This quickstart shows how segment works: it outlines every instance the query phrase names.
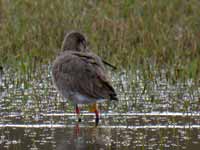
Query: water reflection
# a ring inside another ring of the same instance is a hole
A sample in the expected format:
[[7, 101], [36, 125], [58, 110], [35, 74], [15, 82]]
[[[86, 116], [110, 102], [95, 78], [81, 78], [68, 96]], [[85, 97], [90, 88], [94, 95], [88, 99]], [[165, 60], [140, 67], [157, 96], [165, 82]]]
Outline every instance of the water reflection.
[[46, 128], [76, 128], [75, 130], [79, 132], [80, 130], [80, 128], [84, 128], [105, 129], [151, 129], [155, 128], [156, 129], [199, 129], [200, 127], [200, 125], [193, 125], [195, 124], [189, 125], [152, 125], [136, 126], [132, 126], [118, 125], [114, 126], [104, 125], [99, 125], [98, 127], [94, 126], [83, 125], [78, 124], [74, 125], [56, 124], [0, 124], [0, 128], [41, 128], [39, 129]]
[[4, 71], [0, 78], [0, 150], [40, 150], [59, 150], [74, 149], [81, 150], [96, 149], [100, 150], [143, 149], [193, 149], [191, 150], [199, 149], [200, 143], [200, 114], [199, 110], [200, 98], [200, 87], [191, 80], [172, 82], [165, 77], [165, 71], [152, 80], [146, 80], [139, 70], [133, 73], [125, 72], [115, 73], [113, 76], [113, 82], [119, 94], [120, 99], [119, 103], [115, 104], [104, 103], [100, 104], [101, 114], [101, 119], [98, 127], [94, 127], [94, 114], [88, 113], [87, 106], [82, 105], [82, 122], [77, 125], [76, 118], [72, 105], [66, 102], [66, 100], [59, 96], [52, 85], [50, 71], [52, 66], [42, 66], [35, 73], [20, 75], [8, 69]]
[[49, 150], [53, 149], [58, 150], [75, 149], [79, 150], [96, 149], [100, 150], [103, 149], [161, 149], [185, 149], [192, 148], [193, 150], [198, 149], [200, 145], [199, 142], [200, 139], [199, 126], [194, 126], [190, 128], [187, 126], [179, 128], [180, 126], [177, 129], [176, 126], [168, 128], [167, 126], [163, 127], [159, 126], [153, 126], [145, 127], [145, 126], [126, 128], [128, 127], [120, 126], [111, 127], [105, 126], [100, 126], [97, 128], [93, 126], [89, 127], [85, 125], [81, 125], [79, 133], [77, 133], [77, 125], [61, 127], [56, 125], [51, 125], [51, 127], [47, 125], [41, 126], [42, 125], [32, 126], [24, 126], [24, 128], [18, 128], [18, 126], [14, 127], [6, 127], [0, 130], [1, 131], [0, 146], [1, 149], [16, 149], [14, 150], [29, 149], [36, 150], [38, 149]]

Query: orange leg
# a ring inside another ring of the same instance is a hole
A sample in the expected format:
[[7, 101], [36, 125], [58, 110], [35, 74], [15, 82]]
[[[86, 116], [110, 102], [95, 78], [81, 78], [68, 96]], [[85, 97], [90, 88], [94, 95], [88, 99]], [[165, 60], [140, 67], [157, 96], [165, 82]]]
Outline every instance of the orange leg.
[[93, 104], [92, 104], [90, 108], [90, 112], [94, 112], [96, 117], [95, 120], [96, 127], [98, 125], [99, 121], [99, 114], [98, 107], [96, 103], [95, 103]]
[[77, 104], [76, 107], [77, 108], [75, 108], [78, 119], [78, 122], [81, 122], [80, 114], [80, 110]]

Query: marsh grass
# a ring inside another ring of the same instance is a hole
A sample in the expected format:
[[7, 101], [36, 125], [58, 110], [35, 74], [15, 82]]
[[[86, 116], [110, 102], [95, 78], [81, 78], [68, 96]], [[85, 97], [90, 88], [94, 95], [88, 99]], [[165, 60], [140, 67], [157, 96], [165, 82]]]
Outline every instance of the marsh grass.
[[164, 68], [169, 79], [173, 79], [175, 81], [179, 78], [190, 78], [199, 79], [200, 75], [200, 70], [198, 66], [200, 65], [200, 44], [199, 40], [200, 36], [200, 8], [200, 2], [193, 0], [189, 1], [183, 0], [164, 1], [126, 0], [120, 1], [112, 0], [108, 1], [78, 0], [61, 0], [57, 1], [41, 0], [36, 0], [32, 1], [26, 0], [16, 0], [14, 1], [0, 0], [0, 63], [4, 65], [6, 64], [27, 73], [27, 69], [31, 70], [39, 64], [46, 63], [52, 60], [59, 51], [60, 46], [65, 33], [71, 30], [78, 30], [86, 34], [90, 42], [90, 47], [101, 56], [118, 67], [132, 70], [141, 69], [144, 73], [144, 77], [148, 79], [157, 78], [154, 74], [154, 70], [160, 70]]

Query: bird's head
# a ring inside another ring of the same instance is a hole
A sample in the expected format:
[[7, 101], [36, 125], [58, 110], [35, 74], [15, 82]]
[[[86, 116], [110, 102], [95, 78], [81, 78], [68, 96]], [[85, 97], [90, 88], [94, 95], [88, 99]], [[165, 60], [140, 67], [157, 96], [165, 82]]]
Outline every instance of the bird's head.
[[62, 46], [62, 51], [74, 51], [83, 52], [87, 52], [89, 51], [87, 47], [87, 42], [85, 37], [82, 33], [75, 31], [73, 31], [67, 34], [66, 35], [63, 41]]

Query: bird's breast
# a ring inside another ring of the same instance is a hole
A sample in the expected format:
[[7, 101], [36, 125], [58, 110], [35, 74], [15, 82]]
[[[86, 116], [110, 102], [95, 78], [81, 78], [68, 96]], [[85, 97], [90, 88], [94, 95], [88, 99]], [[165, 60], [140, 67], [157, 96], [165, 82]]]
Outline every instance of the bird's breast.
[[69, 94], [69, 98], [68, 96], [69, 100], [70, 100], [74, 103], [77, 104], [87, 104], [94, 103], [98, 101], [103, 101], [106, 99], [99, 98], [95, 98], [89, 97], [78, 92], [71, 92], [67, 94]]

